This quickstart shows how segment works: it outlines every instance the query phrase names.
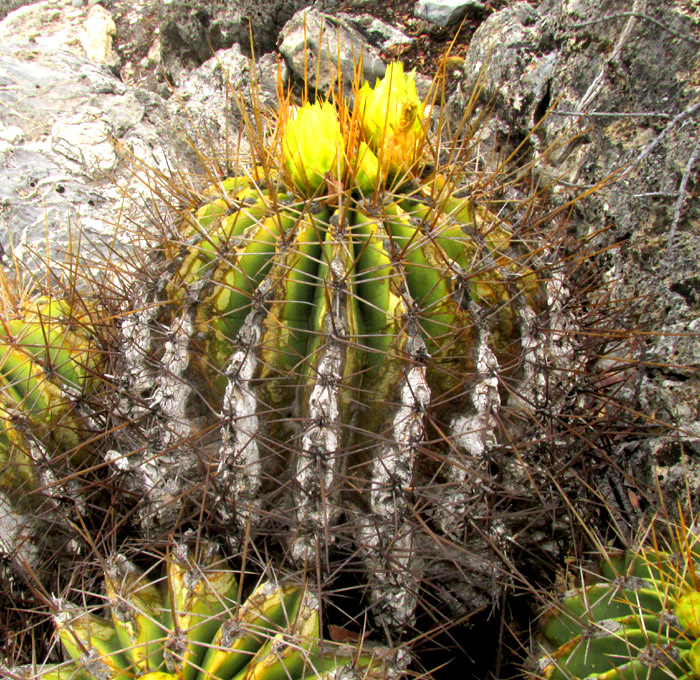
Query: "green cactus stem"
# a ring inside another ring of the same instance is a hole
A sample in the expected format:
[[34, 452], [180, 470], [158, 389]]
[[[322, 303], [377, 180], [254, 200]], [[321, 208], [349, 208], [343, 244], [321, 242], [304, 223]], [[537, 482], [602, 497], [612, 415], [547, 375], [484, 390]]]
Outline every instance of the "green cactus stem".
[[[452, 544], [460, 551], [467, 510], [481, 493], [474, 470], [483, 467], [501, 403], [501, 376], [529, 379], [542, 344], [536, 336], [536, 321], [544, 308], [551, 276], [519, 230], [473, 198], [459, 181], [465, 170], [429, 127], [427, 103], [418, 99], [414, 76], [395, 63], [375, 85], [357, 86], [352, 109], [342, 98], [294, 107], [283, 99], [271, 130], [249, 141], [261, 153], [245, 173], [210, 182], [192, 205], [178, 211], [176, 229], [163, 238], [160, 249], [124, 295], [113, 363], [113, 400], [104, 405], [114, 426], [105, 461], [137, 503], [141, 531], [168, 531], [179, 522], [182, 502], [207, 485], [203, 502], [242, 541], [268, 531], [282, 532], [288, 553], [298, 566], [322, 562], [340, 536], [364, 561], [375, 615], [395, 630], [413, 622], [427, 556]], [[85, 419], [75, 396], [88, 393], [105, 357], [94, 351], [93, 328], [69, 302], [38, 303], [7, 326], [0, 375], [5, 381], [0, 453], [6, 464], [5, 488], [35, 483], [32, 438], [70, 458], [82, 447]], [[492, 591], [505, 529], [495, 521], [470, 541], [469, 589]], [[469, 608], [485, 605], [468, 594]], [[16, 417], [29, 421], [27, 429], [16, 426]]]
[[377, 680], [401, 677], [397, 653], [370, 643], [358, 645], [326, 641], [321, 638], [317, 599], [302, 586], [260, 582], [245, 599], [239, 600], [241, 589], [236, 576], [213, 545], [200, 543], [196, 550], [177, 544], [165, 560], [165, 575], [154, 582], [123, 556], [118, 556], [109, 563], [105, 581], [109, 617], [105, 618], [92, 611], [57, 599], [55, 618], [56, 630], [68, 662], [19, 671], [32, 680], [130, 680], [137, 678], [156, 680], [300, 680], [306, 678], [338, 678], [350, 673]]
[[9, 495], [17, 505], [30, 506], [33, 498], [30, 493], [40, 485], [36, 466], [51, 462], [54, 474], [62, 467], [66, 470], [75, 469], [90, 459], [89, 430], [76, 404], [88, 398], [100, 381], [105, 358], [99, 340], [98, 324], [94, 314], [81, 300], [39, 297], [21, 309], [13, 308], [4, 310], [0, 329], [0, 489]]
[[648, 678], [652, 680], [671, 678], [682, 679], [698, 677], [699, 658], [700, 583], [696, 574], [700, 564], [700, 541], [695, 533], [688, 532], [673, 552], [646, 548], [639, 551], [608, 554], [601, 566], [602, 580], [569, 593], [545, 612], [540, 627], [541, 638], [548, 652], [539, 662], [536, 676], [551, 680], [568, 680], [576, 678]]
[[[441, 148], [424, 119], [425, 103], [418, 100], [413, 76], [394, 64], [383, 81], [363, 88], [354, 108], [323, 102], [294, 107], [283, 101], [275, 130], [265, 139], [267, 155], [245, 173], [210, 184], [193, 207], [183, 210], [179, 233], [161, 244], [166, 263], [158, 285], [132, 295], [134, 310], [123, 322], [126, 392], [143, 394], [150, 411], [123, 408], [133, 418], [157, 418], [159, 424], [148, 434], [148, 455], [128, 457], [123, 466], [140, 480], [138, 493], [151, 501], [146, 520], [163, 525], [177, 504], [174, 479], [197, 478], [176, 451], [182, 442], [198, 441], [213, 457], [216, 510], [243, 536], [265, 530], [270, 515], [287, 517], [289, 552], [298, 565], [314, 561], [333, 539], [333, 528], [347, 520], [378, 588], [375, 603], [391, 625], [401, 626], [413, 616], [421, 570], [412, 517], [420, 487], [437, 478], [445, 492], [427, 502], [440, 534], [450, 539], [462, 532], [460, 518], [472, 492], [467, 466], [462, 463], [462, 448], [482, 445], [480, 438], [500, 400], [495, 374], [521, 370], [522, 336], [545, 306], [545, 284], [536, 256], [506, 221], [468, 197], [452, 181], [453, 169], [431, 156], [430, 148]], [[485, 583], [494, 581], [489, 566], [483, 566]]]

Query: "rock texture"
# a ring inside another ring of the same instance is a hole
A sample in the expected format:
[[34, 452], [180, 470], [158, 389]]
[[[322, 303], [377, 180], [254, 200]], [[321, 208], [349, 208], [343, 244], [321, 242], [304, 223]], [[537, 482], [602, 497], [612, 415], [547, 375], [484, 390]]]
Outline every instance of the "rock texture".
[[[59, 260], [81, 248], [84, 252], [139, 245], [141, 236], [149, 231], [152, 196], [142, 177], [135, 177], [133, 163], [169, 174], [178, 167], [194, 177], [202, 171], [195, 152], [185, 140], [208, 135], [213, 149], [218, 149], [227, 129], [234, 130], [240, 123], [234, 102], [227, 100], [226, 86], [244, 91], [250, 86], [249, 62], [237, 46], [221, 53], [184, 79], [177, 97], [168, 101], [153, 93], [126, 85], [108, 68], [76, 54], [35, 43], [25, 44], [1, 43], [0, 50], [0, 103], [4, 110], [0, 124], [0, 198], [2, 202], [0, 243], [6, 252], [13, 250], [21, 262], [38, 264], [47, 254]], [[275, 93], [274, 60], [267, 56], [259, 62], [257, 76], [264, 100], [271, 101]], [[232, 156], [247, 154], [247, 146], [244, 141], [236, 144]], [[183, 102], [187, 104], [188, 114], [184, 113]]]
[[[79, 227], [84, 245], [96, 241], [110, 241], [124, 195], [114, 180], [128, 175], [120, 170], [120, 157], [113, 143], [118, 140], [134, 153], [152, 162], [163, 163], [164, 103], [156, 97], [129, 89], [106, 68], [74, 54], [38, 44], [1, 43], [0, 48], [0, 99], [3, 108], [0, 174], [2, 245], [5, 250], [13, 248], [21, 261], [29, 261], [28, 251], [37, 248], [45, 254], [45, 236], [49, 235], [50, 254], [57, 256], [77, 247], [75, 236]], [[132, 239], [128, 234], [122, 234], [119, 238]]]
[[20, 7], [7, 15], [0, 23], [0, 42], [9, 41], [20, 43], [33, 42], [52, 49], [65, 49], [81, 56], [86, 56], [92, 61], [100, 63], [116, 63], [118, 57], [112, 52], [112, 39], [116, 31], [116, 26], [110, 13], [103, 6], [96, 4], [88, 9], [62, 0], [44, 0], [40, 2]]
[[364, 79], [372, 83], [384, 74], [386, 67], [379, 57], [378, 49], [367, 42], [360, 31], [344, 17], [334, 17], [312, 9], [299, 11], [286, 25], [280, 35], [279, 49], [286, 59], [292, 71], [303, 81], [306, 68], [308, 84], [323, 93], [328, 91], [332, 83], [338, 80], [338, 67], [342, 74], [345, 91], [350, 93], [354, 70], [353, 65], [362, 58], [363, 71], [362, 75]]
[[460, 22], [467, 15], [474, 15], [482, 13], [485, 9], [484, 5], [476, 0], [418, 0], [414, 10], [415, 15], [439, 26], [443, 27]]
[[192, 0], [176, 0], [170, 3], [160, 3], [159, 31], [163, 69], [177, 79], [178, 73], [198, 66], [211, 57], [212, 51], [230, 47], [236, 42], [249, 55], [251, 34], [258, 55], [262, 55], [275, 47], [280, 30], [298, 9], [310, 3], [304, 0], [241, 0], [234, 3], [221, 0], [205, 3]]
[[[603, 362], [638, 360], [636, 378], [617, 398], [630, 406], [629, 419], [643, 429], [664, 434], [622, 444], [616, 454], [630, 473], [653, 489], [658, 478], [671, 498], [682, 493], [686, 473], [694, 490], [700, 481], [700, 412], [698, 408], [698, 372], [700, 365], [700, 300], [697, 264], [700, 260], [700, 203], [697, 199], [700, 167], [700, 13], [683, 3], [620, 2], [589, 0], [545, 1], [536, 8], [521, 1], [488, 18], [473, 37], [464, 67], [464, 80], [450, 106], [458, 117], [486, 65], [480, 101], [496, 108], [481, 134], [502, 151], [507, 139], [519, 141], [537, 126], [527, 143], [549, 179], [556, 177], [564, 182], [557, 198], [561, 202], [616, 174], [617, 179], [578, 204], [572, 224], [593, 249], [615, 247], [596, 260], [608, 285], [606, 294], [628, 312], [619, 314], [634, 341], [633, 355], [613, 356]], [[577, 138], [548, 152], [560, 139]]]

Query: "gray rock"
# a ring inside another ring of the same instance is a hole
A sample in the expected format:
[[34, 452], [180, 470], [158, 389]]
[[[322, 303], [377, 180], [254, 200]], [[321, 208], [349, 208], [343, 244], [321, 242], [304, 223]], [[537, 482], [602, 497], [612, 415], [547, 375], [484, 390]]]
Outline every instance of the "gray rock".
[[407, 36], [404, 32], [369, 14], [351, 15], [342, 13], [338, 16], [358, 28], [367, 38], [369, 42], [382, 50], [398, 45], [408, 45], [414, 42], [414, 38]]
[[280, 35], [279, 49], [286, 59], [290, 69], [299, 78], [303, 80], [305, 64], [308, 71], [308, 85], [325, 94], [337, 77], [336, 63], [340, 65], [345, 91], [349, 92], [352, 83], [355, 63], [362, 57], [363, 69], [362, 77], [371, 83], [384, 75], [386, 67], [379, 57], [378, 50], [367, 42], [364, 37], [351, 23], [340, 17], [333, 17], [313, 9], [299, 11], [285, 26]]
[[467, 16], [472, 17], [477, 16], [485, 11], [485, 5], [477, 0], [418, 0], [414, 8], [414, 15], [438, 26], [445, 27], [449, 25], [458, 23]]
[[[653, 489], [659, 479], [657, 461], [675, 440], [685, 441], [688, 455], [671, 455], [678, 469], [664, 471], [663, 480], [679, 480], [683, 468], [691, 480], [700, 478], [700, 462], [694, 452], [700, 434], [699, 389], [700, 305], [700, 202], [696, 200], [700, 168], [700, 85], [696, 77], [700, 69], [700, 12], [682, 2], [652, 3], [641, 16], [615, 14], [620, 5], [613, 1], [583, 0], [567, 3], [548, 0], [535, 9], [523, 1], [490, 16], [475, 33], [466, 58], [464, 81], [450, 103], [454, 118], [461, 117], [473, 88], [483, 75], [483, 86], [474, 116], [489, 106], [494, 111], [479, 134], [502, 158], [524, 139], [545, 183], [557, 177], [562, 183], [551, 199], [560, 205], [599, 183], [603, 185], [587, 199], [578, 202], [570, 225], [589, 251], [606, 251], [586, 265], [598, 268], [606, 289], [598, 294], [621, 301], [616, 318], [607, 322], [631, 338], [629, 347], [611, 363], [598, 361], [594, 371], [603, 371], [624, 362], [639, 361], [638, 368], [622, 373], [615, 398], [662, 432], [651, 446], [648, 442], [640, 450], [652, 451], [636, 478], [646, 480]], [[615, 355], [614, 341], [603, 351]]]
[[73, 54], [36, 45], [18, 45], [3, 42], [0, 46], [0, 167], [0, 243], [5, 252], [13, 251], [23, 264], [38, 266], [47, 253], [57, 259], [75, 249], [74, 233], [79, 227], [82, 247], [86, 252], [103, 242], [129, 246], [136, 240], [131, 229], [114, 229], [121, 215], [121, 224], [147, 224], [145, 186], [124, 163], [124, 158], [132, 155], [165, 171], [169, 165], [166, 159], [176, 156], [194, 170], [193, 153], [188, 153], [173, 124], [174, 117], [167, 112], [164, 101], [154, 95], [130, 88], [116, 78], [109, 69]]
[[[92, 63], [74, 52], [56, 50], [54, 45], [32, 44], [17, 45], [7, 42], [0, 44], [0, 215], [0, 246], [31, 266], [38, 266], [46, 254], [59, 260], [72, 248], [73, 234], [79, 227], [83, 252], [94, 251], [101, 242], [124, 249], [140, 239], [135, 238], [133, 226], [144, 235], [154, 226], [148, 213], [152, 198], [143, 175], [150, 166], [167, 177], [177, 168], [195, 177], [203, 171], [197, 155], [222, 157], [222, 149], [248, 157], [248, 146], [237, 132], [240, 121], [233, 92], [241, 92], [240, 102], [250, 101], [250, 63], [238, 46], [222, 51], [184, 79], [182, 89], [170, 101], [122, 83], [109, 68]], [[278, 69], [274, 55], [259, 56], [256, 81], [264, 107], [275, 104]], [[27, 13], [28, 26], [34, 26], [36, 14]], [[133, 160], [143, 173], [138, 177]], [[236, 159], [226, 158], [229, 168]], [[114, 234], [117, 221], [123, 226]], [[49, 233], [48, 252], [44, 243]]]
[[530, 130], [535, 123], [537, 105], [543, 101], [552, 80], [553, 69], [560, 58], [556, 45], [542, 45], [542, 28], [537, 22], [542, 18], [528, 2], [517, 2], [512, 6], [490, 16], [474, 34], [465, 62], [465, 78], [457, 95], [452, 100], [456, 115], [460, 115], [461, 104], [465, 104], [483, 71], [485, 76], [481, 98], [483, 102], [490, 101], [498, 114], [490, 119], [487, 124], [492, 127], [498, 125], [507, 133], [506, 116], [517, 121], [523, 132]]
[[[229, 49], [220, 51], [197, 69], [183, 77], [182, 85], [177, 89], [177, 96], [170, 106], [173, 110], [178, 107], [177, 102], [181, 100], [187, 113], [188, 127], [192, 138], [197, 138], [206, 129], [206, 136], [212, 140], [221, 142], [229, 136], [236, 139], [236, 150], [228, 153], [249, 159], [249, 146], [246, 138], [236, 133], [244, 126], [239, 105], [244, 105], [252, 115], [252, 101], [258, 102], [266, 110], [277, 109], [278, 57], [269, 53], [255, 60], [254, 78], [251, 78], [252, 60], [243, 54], [238, 44]], [[279, 75], [283, 84], [287, 78], [287, 68], [282, 62], [279, 66]]]
[[109, 12], [101, 6], [96, 6], [87, 11], [76, 5], [58, 0], [45, 0], [21, 7], [10, 13], [0, 22], [0, 42], [9, 41], [19, 43], [34, 42], [55, 49], [65, 49], [81, 56], [87, 56], [94, 61], [113, 64], [118, 63], [118, 57], [112, 50], [112, 38], [116, 29], [114, 22]]
[[280, 29], [298, 9], [308, 4], [308, 0], [240, 0], [228, 3], [209, 2], [205, 3], [194, 0], [173, 0], [172, 2], [159, 4], [160, 19], [159, 24], [162, 63], [171, 80], [178, 83], [182, 72], [194, 69], [212, 57], [214, 52], [231, 47], [234, 43], [238, 43], [246, 54], [250, 55], [250, 43], [251, 31], [256, 54], [259, 56], [274, 49]]
[[0, 6], [0, 19], [4, 19], [8, 14], [26, 4], [26, 0], [5, 0]]

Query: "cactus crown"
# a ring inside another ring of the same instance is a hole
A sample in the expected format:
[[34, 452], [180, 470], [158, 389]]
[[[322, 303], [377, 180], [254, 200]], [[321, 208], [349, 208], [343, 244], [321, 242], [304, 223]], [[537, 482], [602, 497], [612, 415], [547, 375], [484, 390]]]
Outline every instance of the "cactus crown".
[[413, 176], [419, 176], [423, 167], [426, 136], [425, 104], [419, 99], [416, 90], [415, 73], [405, 74], [401, 62], [389, 64], [385, 76], [372, 87], [367, 83], [355, 90], [352, 112], [347, 112], [341, 92], [338, 109], [329, 101], [303, 104], [300, 108], [286, 102], [281, 111], [282, 137], [281, 141], [283, 165], [287, 173], [286, 184], [304, 196], [320, 198], [338, 191], [338, 182], [348, 195], [368, 197], [392, 180], [402, 182]]
[[212, 544], [199, 544], [197, 552], [179, 543], [165, 561], [165, 577], [154, 582], [123, 556], [111, 560], [106, 573], [105, 584], [110, 619], [103, 618], [91, 611], [58, 601], [55, 619], [57, 634], [70, 661], [26, 673], [44, 680], [129, 680], [136, 678], [155, 680], [261, 680], [344, 677], [357, 673], [376, 680], [392, 676], [388, 650], [367, 644], [361, 647], [321, 640], [317, 600], [306, 588], [261, 581], [246, 599], [240, 599], [242, 588], [235, 575]]

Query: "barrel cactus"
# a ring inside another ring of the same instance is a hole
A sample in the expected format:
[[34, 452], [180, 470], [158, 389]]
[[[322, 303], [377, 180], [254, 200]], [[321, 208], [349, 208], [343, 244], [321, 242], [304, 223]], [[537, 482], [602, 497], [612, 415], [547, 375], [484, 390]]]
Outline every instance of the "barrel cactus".
[[683, 531], [670, 550], [654, 548], [607, 554], [601, 565], [601, 580], [566, 594], [562, 601], [553, 605], [544, 613], [540, 628], [541, 639], [549, 653], [539, 660], [536, 676], [551, 680], [579, 678], [647, 678], [651, 679], [696, 678], [700, 672], [700, 541], [696, 533]]
[[105, 364], [100, 321], [95, 309], [77, 296], [72, 299], [43, 295], [30, 300], [6, 301], [0, 325], [0, 410], [2, 417], [0, 424], [0, 487], [21, 508], [36, 507], [40, 499], [31, 493], [41, 484], [50, 481], [45, 474], [54, 475], [73, 470], [87, 462], [91, 454], [89, 430], [78, 403], [85, 404], [96, 390]]
[[[372, 582], [373, 602], [386, 621], [399, 627], [412, 619], [422, 576], [425, 550], [415, 543], [429, 536], [441, 546], [463, 538], [465, 508], [474, 494], [470, 457], [482, 458], [500, 400], [498, 376], [523, 374], [523, 340], [545, 303], [547, 282], [535, 265], [537, 255], [523, 235], [460, 188], [465, 164], [431, 132], [427, 105], [417, 97], [415, 79], [398, 64], [390, 65], [383, 80], [356, 89], [352, 108], [342, 97], [294, 106], [285, 100], [268, 130], [251, 133], [253, 165], [243, 173], [211, 183], [182, 215], [182, 225], [161, 244], [163, 268], [131, 296], [136, 309], [124, 319], [125, 363], [120, 371], [128, 393], [142, 395], [145, 408], [135, 410], [133, 400], [122, 408], [129, 419], [150, 422], [141, 444], [125, 444], [114, 460], [133, 476], [146, 503], [143, 521], [160, 527], [171, 522], [184, 488], [196, 486], [206, 474], [212, 499], [197, 501], [212, 507], [243, 536], [282, 531], [296, 564], [313, 563], [340, 542], [363, 558]], [[500, 540], [505, 529], [495, 526], [472, 536], [470, 563], [485, 591], [498, 578], [487, 545]], [[182, 454], [199, 446], [200, 456]]]
[[[208, 183], [183, 206], [173, 199], [155, 251], [115, 265], [110, 295], [124, 283], [118, 304], [86, 306], [69, 298], [45, 310], [40, 300], [18, 320], [32, 331], [10, 331], [1, 342], [9, 371], [18, 352], [25, 358], [24, 394], [14, 393], [17, 376], [4, 372], [11, 408], [30, 419], [34, 448], [12, 418], [6, 419], [0, 451], [6, 463], [3, 490], [36, 484], [42, 456], [74, 466], [64, 479], [85, 478], [84, 468], [109, 476], [114, 496], [122, 495], [141, 537], [157, 541], [208, 515], [234, 545], [268, 537], [294, 564], [327, 579], [340, 563], [360, 572], [374, 617], [390, 631], [402, 631], [414, 624], [426, 584], [449, 620], [489, 604], [513, 571], [508, 565], [510, 547], [518, 544], [508, 524], [511, 504], [516, 523], [524, 514], [510, 490], [532, 482], [520, 456], [501, 464], [495, 497], [490, 476], [503, 412], [540, 404], [539, 365], [549, 369], [570, 361], [566, 327], [558, 318], [563, 292], [546, 259], [553, 240], [541, 243], [535, 194], [504, 218], [493, 203], [485, 204], [469, 181], [468, 143], [443, 139], [444, 120], [433, 121], [434, 108], [417, 96], [415, 77], [397, 63], [375, 84], [354, 88], [352, 105], [337, 91], [333, 99], [292, 105], [288, 97], [268, 120], [242, 112], [250, 137], [251, 163], [234, 174], [219, 173], [212, 160]], [[100, 389], [102, 420], [83, 401], [96, 384]], [[32, 393], [54, 400], [33, 410]], [[556, 375], [547, 376], [548, 392], [556, 383]], [[171, 183], [174, 197], [187, 192]], [[80, 461], [82, 451], [99, 458]]]
[[397, 654], [371, 643], [353, 644], [324, 641], [320, 634], [318, 601], [307, 588], [262, 580], [245, 599], [240, 596], [251, 588], [239, 581], [213, 544], [199, 543], [195, 548], [180, 544], [173, 546], [165, 560], [165, 575], [152, 581], [157, 565], [145, 573], [121, 554], [108, 562], [105, 584], [108, 618], [101, 617], [91, 609], [58, 600], [54, 601], [56, 633], [69, 661], [17, 670], [18, 676], [44, 680], [126, 680], [134, 678], [145, 680], [260, 680], [351, 677], [384, 678], [398, 677]]

